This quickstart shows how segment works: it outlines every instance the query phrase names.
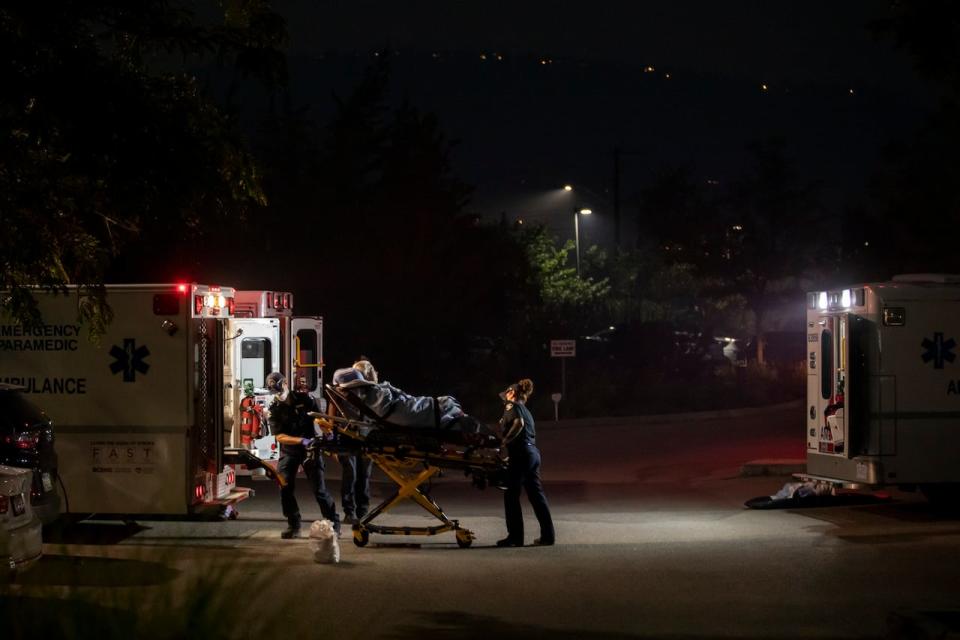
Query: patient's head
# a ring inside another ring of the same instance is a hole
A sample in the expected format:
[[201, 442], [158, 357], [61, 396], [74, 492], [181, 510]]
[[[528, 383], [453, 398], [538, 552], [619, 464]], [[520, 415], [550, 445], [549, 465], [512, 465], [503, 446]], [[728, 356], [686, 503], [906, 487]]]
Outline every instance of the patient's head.
[[352, 365], [352, 367], [361, 373], [364, 379], [371, 382], [378, 383], [378, 374], [372, 363], [363, 356], [359, 360]]

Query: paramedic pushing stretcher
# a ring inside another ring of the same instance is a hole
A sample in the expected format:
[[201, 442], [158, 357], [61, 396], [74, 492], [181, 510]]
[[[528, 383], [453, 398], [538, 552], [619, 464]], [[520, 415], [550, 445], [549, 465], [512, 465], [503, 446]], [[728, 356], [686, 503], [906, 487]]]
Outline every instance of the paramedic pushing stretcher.
[[275, 396], [270, 406], [270, 426], [281, 448], [277, 471], [287, 483], [281, 490], [282, 511], [288, 522], [288, 528], [280, 534], [285, 539], [300, 537], [301, 515], [295, 495], [295, 486], [297, 471], [302, 466], [306, 475], [324, 518], [332, 522], [338, 536], [340, 532], [340, 523], [333, 499], [325, 487], [323, 455], [308, 456], [307, 449], [316, 436], [313, 419], [308, 412], [320, 412], [315, 399], [307, 393], [289, 390], [283, 376], [275, 371], [268, 376], [266, 386]]
[[504, 500], [507, 537], [496, 543], [498, 547], [518, 547], [524, 544], [523, 517], [520, 502], [521, 490], [525, 490], [540, 526], [540, 537], [534, 540], [534, 545], [547, 546], [555, 544], [555, 532], [549, 508], [540, 477], [541, 456], [535, 442], [535, 426], [533, 418], [525, 403], [533, 391], [533, 382], [526, 378], [507, 388], [500, 396], [506, 405], [500, 423], [500, 432], [509, 454]]

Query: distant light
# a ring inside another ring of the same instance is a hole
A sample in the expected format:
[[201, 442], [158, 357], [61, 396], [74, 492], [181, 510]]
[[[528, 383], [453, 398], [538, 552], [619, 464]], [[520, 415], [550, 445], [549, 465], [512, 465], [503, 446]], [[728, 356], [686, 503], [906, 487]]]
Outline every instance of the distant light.
[[500, 54], [496, 54], [496, 58], [498, 61], [502, 61], [503, 60], [503, 56]]
[[481, 55], [480, 53], [480, 58], [481, 60], [485, 60], [487, 59], [487, 55], [482, 53]]
[[609, 330], [615, 330], [615, 326], [611, 326], [610, 325]]
[[651, 73], [655, 72], [655, 67], [651, 65], [649, 65], [644, 68], [644, 72], [647, 73]]
[[741, 231], [743, 230], [743, 226], [738, 224], [732, 226], [732, 230], [737, 231]]
[[580, 209], [578, 213], [582, 215], [588, 215], [592, 214], [592, 210], [588, 208], [582, 208], [584, 209]]
[[563, 189], [568, 192], [573, 190], [573, 189], [572, 185], [567, 184], [565, 185], [564, 185]]
[[852, 89], [852, 88], [848, 90], [849, 95], [853, 95], [855, 94], [854, 89]]
[[524, 220], [521, 218], [520, 217], [517, 221], [518, 226], [519, 225], [523, 225], [524, 224]]
[[767, 84], [762, 84], [761, 86], [761, 90], [765, 92], [768, 91], [768, 87], [769, 88]]
[[666, 79], [670, 79], [671, 78], [671, 74], [670, 73], [666, 73], [665, 76]]
[[864, 244], [865, 247], [869, 247], [870, 244], [869, 241], [865, 241]]

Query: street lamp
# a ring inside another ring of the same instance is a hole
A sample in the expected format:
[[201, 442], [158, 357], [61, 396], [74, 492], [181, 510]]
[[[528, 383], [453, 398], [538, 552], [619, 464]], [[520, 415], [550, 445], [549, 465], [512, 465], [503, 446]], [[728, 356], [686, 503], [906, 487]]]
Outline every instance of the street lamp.
[[580, 249], [579, 218], [583, 215], [588, 215], [592, 214], [592, 210], [588, 208], [575, 208], [574, 211], [575, 233], [575, 239], [576, 261], [578, 279], [581, 274]]

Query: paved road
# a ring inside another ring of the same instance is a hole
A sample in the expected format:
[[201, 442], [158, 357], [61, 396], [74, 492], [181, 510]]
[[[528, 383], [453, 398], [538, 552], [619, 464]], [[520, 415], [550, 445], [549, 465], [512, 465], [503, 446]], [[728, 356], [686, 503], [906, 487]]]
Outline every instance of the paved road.
[[[755, 458], [802, 456], [802, 407], [784, 407], [736, 416], [539, 426], [547, 486], [557, 524], [559, 544], [551, 548], [496, 549], [490, 546], [504, 533], [500, 492], [478, 491], [451, 475], [434, 484], [433, 496], [479, 536], [472, 549], [459, 550], [450, 534], [428, 539], [391, 540], [359, 549], [344, 536], [341, 565], [314, 565], [307, 541], [281, 541], [277, 492], [267, 483], [254, 483], [259, 495], [245, 505], [238, 522], [145, 522], [132, 529], [116, 523], [89, 523], [77, 529], [64, 545], [47, 545], [44, 561], [6, 592], [18, 621], [41, 611], [58, 613], [38, 620], [54, 629], [95, 629], [97, 638], [169, 633], [168, 637], [275, 637], [280, 627], [299, 637], [421, 638], [431, 634], [441, 637], [678, 638], [825, 638], [894, 637], [903, 624], [937, 625], [916, 612], [935, 612], [949, 629], [960, 595], [956, 556], [960, 520], [937, 512], [913, 494], [896, 494], [890, 503], [783, 511], [745, 511], [745, 499], [774, 492], [787, 478], [740, 478], [739, 465]], [[429, 524], [412, 504], [391, 517], [396, 522]], [[318, 517], [319, 511], [302, 495], [306, 518]], [[374, 492], [383, 498], [392, 487], [377, 482]], [[536, 522], [528, 519], [528, 540], [536, 535]]]

